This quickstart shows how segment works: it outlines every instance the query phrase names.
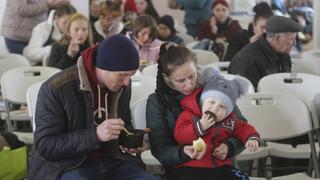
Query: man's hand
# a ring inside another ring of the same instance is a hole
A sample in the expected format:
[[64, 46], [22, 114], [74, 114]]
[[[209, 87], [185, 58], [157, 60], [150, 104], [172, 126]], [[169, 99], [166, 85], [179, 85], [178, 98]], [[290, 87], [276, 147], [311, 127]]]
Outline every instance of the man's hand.
[[124, 127], [124, 122], [119, 118], [117, 119], [108, 119], [104, 121], [98, 126], [97, 127], [96, 132], [97, 136], [100, 141], [105, 142], [112, 140], [117, 139], [119, 138], [120, 132]]
[[225, 160], [227, 156], [228, 152], [228, 146], [226, 144], [222, 143], [221, 145], [220, 143], [220, 146], [214, 149], [212, 153], [212, 155], [218, 159], [223, 160]]

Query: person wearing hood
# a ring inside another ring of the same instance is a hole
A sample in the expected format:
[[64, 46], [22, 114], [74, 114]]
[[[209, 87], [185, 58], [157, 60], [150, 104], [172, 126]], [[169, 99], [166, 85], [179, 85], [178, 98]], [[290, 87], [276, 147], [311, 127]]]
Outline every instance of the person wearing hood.
[[132, 154], [142, 151], [144, 148], [136, 149], [124, 149], [119, 146], [119, 136], [121, 131], [125, 128], [132, 128], [130, 108], [129, 104], [131, 95], [131, 82], [130, 77], [135, 74], [139, 66], [139, 58], [138, 53], [132, 42], [123, 35], [116, 35], [104, 40], [98, 45], [85, 50], [81, 54], [76, 65], [69, 68], [58, 73], [42, 84], [39, 92], [35, 117], [36, 129], [34, 135], [34, 147], [28, 165], [28, 179], [38, 180], [43, 179], [51, 180], [56, 179], [66, 180], [75, 179], [148, 179], [152, 180], [157, 178], [147, 173], [144, 169], [142, 161]]
[[173, 42], [179, 45], [183, 44], [183, 39], [175, 33], [177, 33], [177, 32], [174, 26], [174, 19], [169, 15], [165, 15], [161, 17], [160, 16], [158, 23], [159, 28], [158, 35], [158, 39], [162, 41], [166, 41]]

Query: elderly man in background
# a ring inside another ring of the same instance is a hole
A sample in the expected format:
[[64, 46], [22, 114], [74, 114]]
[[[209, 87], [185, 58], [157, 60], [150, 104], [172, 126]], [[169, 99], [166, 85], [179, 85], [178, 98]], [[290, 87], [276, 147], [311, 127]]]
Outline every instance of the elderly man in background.
[[293, 20], [286, 17], [280, 16], [271, 16], [268, 20], [266, 26], [266, 33], [255, 42], [247, 45], [232, 58], [229, 68], [229, 73], [233, 74], [237, 74], [245, 77], [250, 80], [256, 90], [259, 80], [265, 76], [271, 74], [283, 72], [291, 72], [291, 59], [289, 55], [290, 52], [296, 43], [295, 37], [296, 39], [297, 32], [302, 31], [303, 27]]

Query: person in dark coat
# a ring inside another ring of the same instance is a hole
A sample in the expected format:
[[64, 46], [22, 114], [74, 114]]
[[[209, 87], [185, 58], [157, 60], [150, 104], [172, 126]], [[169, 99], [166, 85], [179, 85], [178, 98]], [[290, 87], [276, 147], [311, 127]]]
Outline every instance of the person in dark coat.
[[225, 56], [224, 61], [231, 61], [232, 58], [245, 46], [250, 43], [252, 43], [259, 39], [260, 36], [265, 32], [267, 19], [271, 16], [273, 15], [273, 13], [270, 6], [265, 2], [263, 2], [258, 4], [252, 9], [255, 13], [252, 23], [249, 24], [248, 29], [243, 29], [235, 33], [230, 42], [227, 48], [227, 51]]
[[229, 4], [224, 0], [215, 0], [212, 6], [212, 12], [213, 16], [215, 16], [217, 23], [217, 32], [215, 33], [214, 34], [210, 26], [211, 17], [209, 17], [205, 20], [200, 23], [198, 27], [198, 33], [197, 35], [199, 40], [201, 40], [205, 38], [212, 39], [217, 35], [222, 36], [226, 38], [229, 43], [233, 35], [237, 32], [242, 29], [238, 21], [237, 20], [233, 20], [229, 15]]
[[131, 95], [131, 76], [135, 74], [139, 66], [139, 56], [137, 50], [129, 39], [122, 35], [115, 35], [103, 41], [98, 45], [83, 51], [77, 62], [77, 64], [57, 74], [42, 84], [39, 92], [35, 117], [36, 129], [34, 135], [34, 147], [30, 159], [28, 167], [28, 179], [37, 180], [54, 180], [59, 179], [63, 180], [78, 179], [144, 179], [153, 180], [157, 178], [147, 173], [143, 168], [143, 162], [130, 154], [140, 152], [144, 149], [125, 149], [120, 147], [118, 142], [120, 133], [124, 128], [132, 128], [130, 108], [129, 104]]
[[276, 73], [285, 72], [291, 72], [291, 59], [289, 55], [290, 52], [295, 45], [297, 40], [295, 40], [297, 32], [302, 31], [303, 27], [301, 26], [293, 20], [286, 17], [278, 16], [271, 16], [268, 20], [266, 26], [266, 33], [257, 40], [256, 42], [249, 44], [237, 53], [231, 61], [228, 72], [232, 74], [237, 74], [245, 77], [250, 80], [256, 90], [257, 86], [260, 79], [267, 75]]

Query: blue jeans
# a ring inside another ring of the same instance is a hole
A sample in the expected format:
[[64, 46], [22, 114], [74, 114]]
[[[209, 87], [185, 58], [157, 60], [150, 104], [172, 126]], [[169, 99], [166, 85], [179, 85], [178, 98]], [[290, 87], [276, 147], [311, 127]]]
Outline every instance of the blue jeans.
[[60, 180], [110, 180], [148, 180], [158, 180], [158, 178], [148, 173], [141, 167], [135, 162], [130, 160], [121, 160], [108, 157], [103, 159], [97, 160], [92, 160], [86, 161], [79, 167], [63, 174]]
[[5, 39], [4, 37], [6, 46], [10, 53], [22, 54], [23, 53], [23, 49], [28, 45], [28, 42], [19, 41], [6, 38]]

